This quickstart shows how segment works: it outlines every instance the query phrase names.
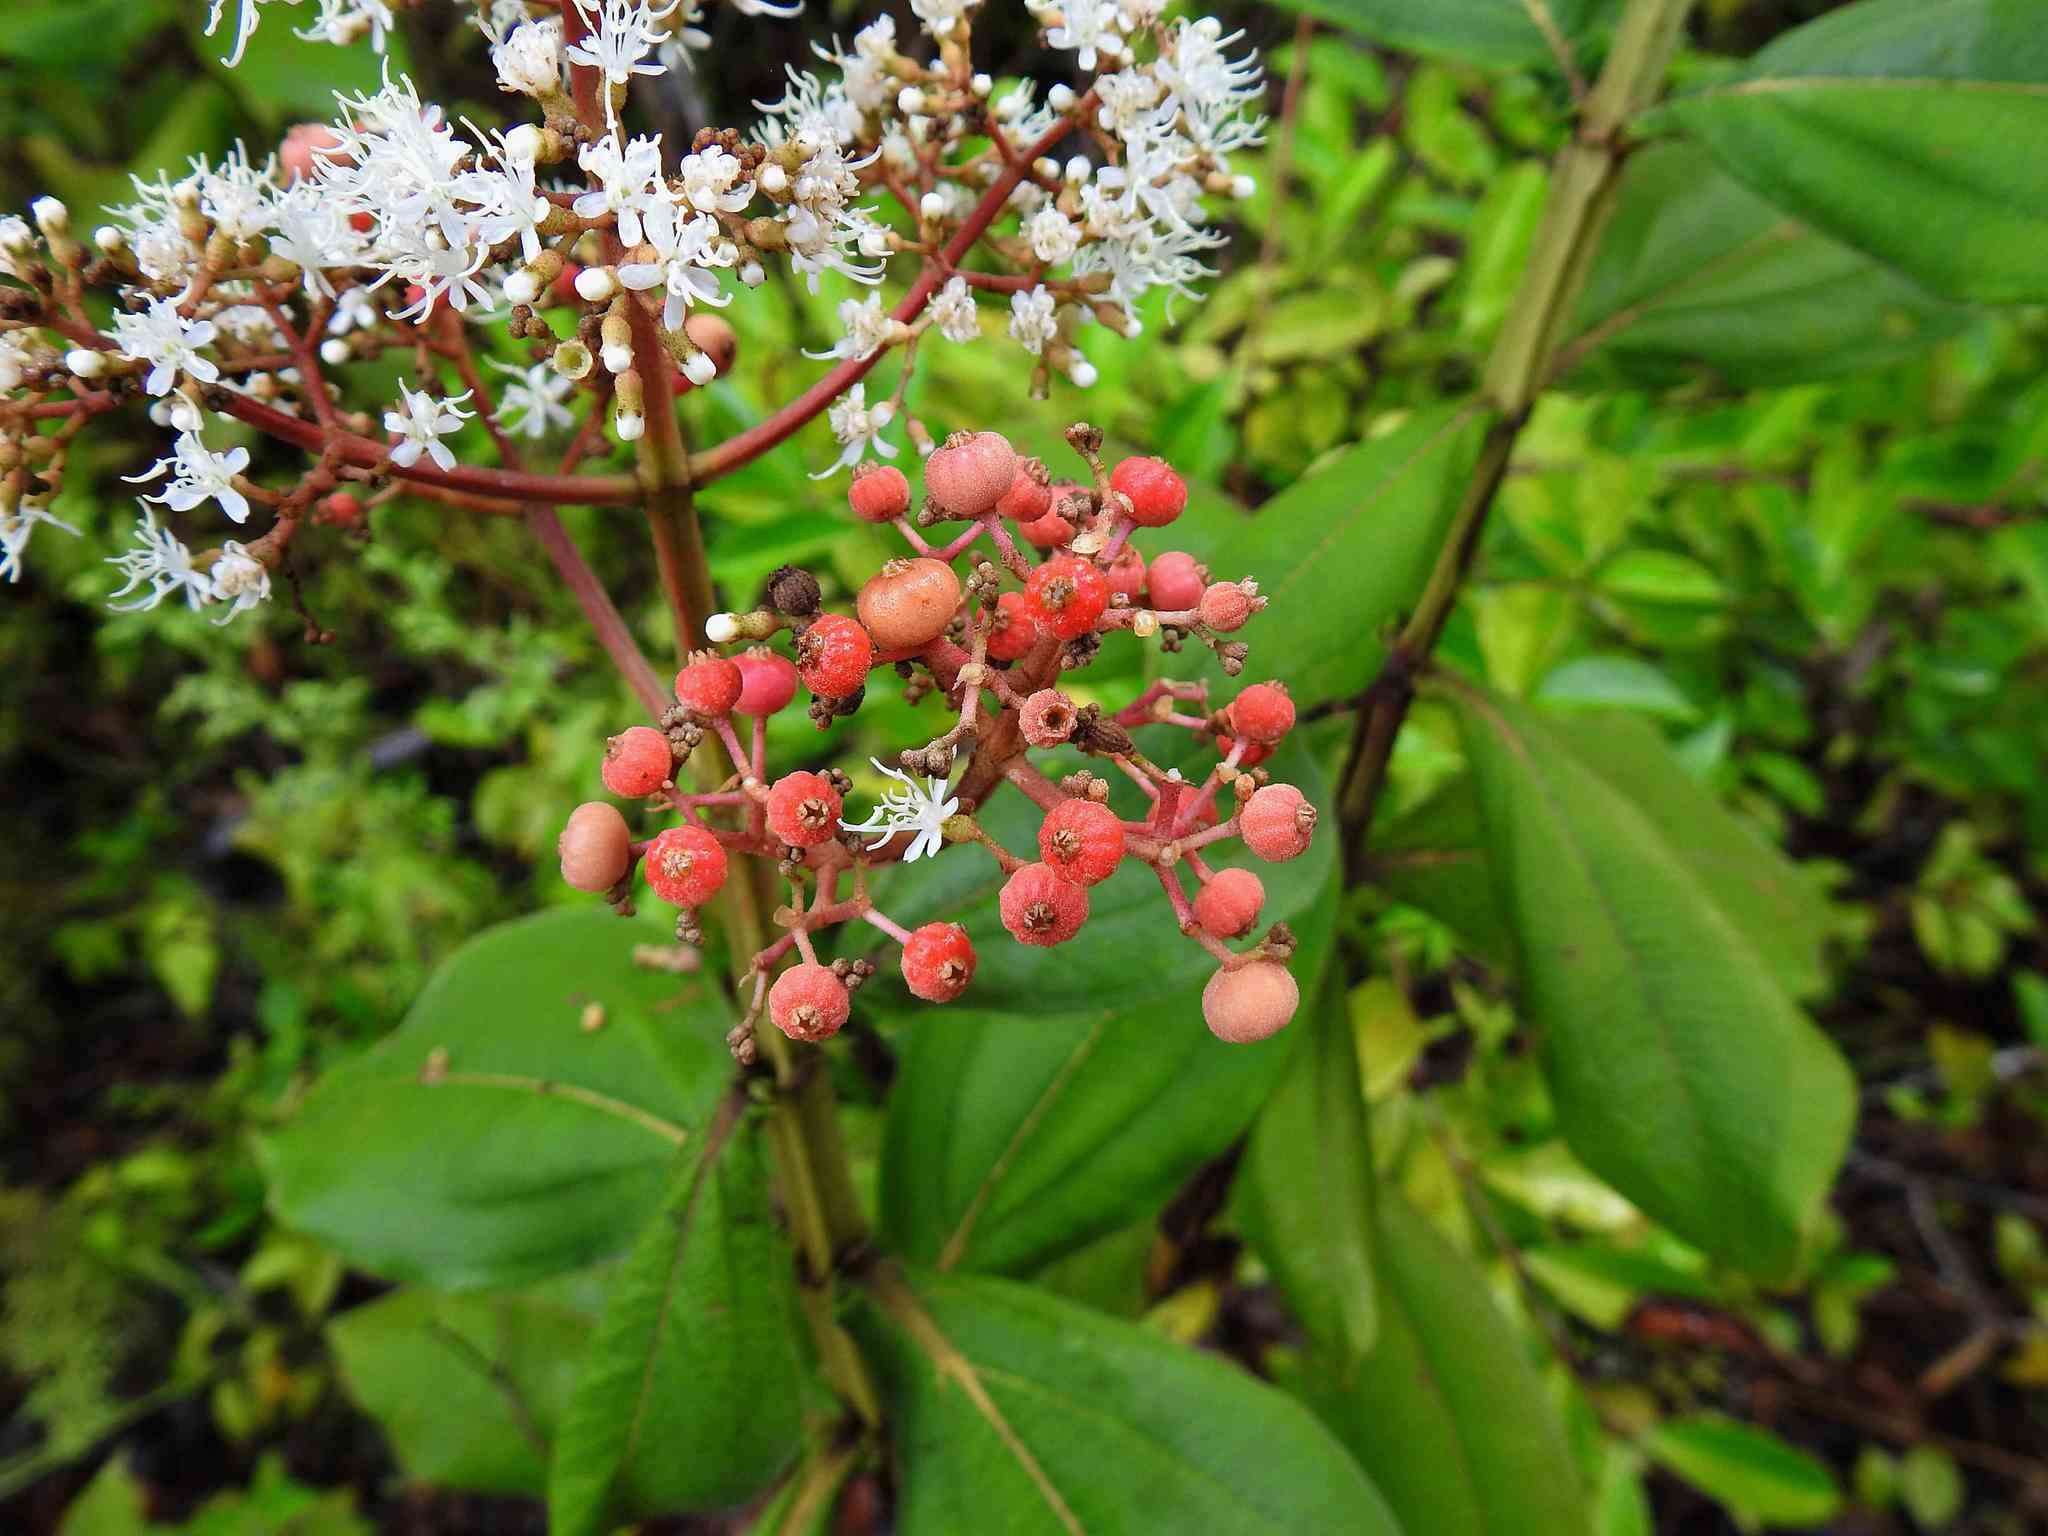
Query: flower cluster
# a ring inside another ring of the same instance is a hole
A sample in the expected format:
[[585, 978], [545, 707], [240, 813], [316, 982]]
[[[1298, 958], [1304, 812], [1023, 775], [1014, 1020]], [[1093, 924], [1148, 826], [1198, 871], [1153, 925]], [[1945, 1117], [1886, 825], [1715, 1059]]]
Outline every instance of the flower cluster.
[[[83, 241], [56, 199], [0, 223], [0, 568], [12, 580], [48, 511], [79, 427], [140, 397], [173, 445], [134, 481], [159, 487], [147, 500], [179, 516], [212, 505], [240, 525], [260, 506], [274, 519], [260, 539], [191, 552], [150, 511], [122, 598], [148, 606], [176, 595], [236, 612], [260, 599], [300, 524], [355, 481], [376, 501], [404, 489], [473, 510], [634, 499], [630, 476], [570, 473], [616, 441], [669, 440], [674, 397], [709, 383], [732, 358], [734, 335], [713, 313], [780, 264], [815, 289], [826, 272], [872, 291], [843, 303], [825, 377], [771, 417], [694, 456], [690, 477], [701, 485], [822, 418], [838, 445], [826, 474], [931, 438], [904, 406], [924, 335], [964, 345], [1000, 328], [1029, 357], [1034, 389], [1095, 378], [1082, 346], [1090, 323], [1134, 335], [1147, 292], [1191, 293], [1217, 243], [1208, 204], [1250, 191], [1229, 160], [1259, 135], [1260, 72], [1213, 19], [1163, 19], [1161, 0], [1026, 0], [1048, 46], [1070, 56], [1069, 78], [998, 86], [973, 65], [974, 0], [913, 0], [914, 36], [883, 15], [817, 55], [750, 127], [706, 129], [679, 143], [655, 112], [635, 113], [634, 85], [686, 64], [709, 43], [698, 0], [461, 0], [505, 96], [528, 115], [500, 129], [454, 119], [389, 70], [379, 90], [339, 97], [335, 122], [296, 126], [271, 155], [234, 152], [146, 182]], [[214, 0], [207, 20], [237, 60], [273, 5], [293, 6], [301, 39], [383, 46], [401, 0]], [[346, 365], [398, 356], [416, 365], [398, 399], [350, 400]], [[250, 432], [289, 443], [312, 461], [291, 483], [263, 484]], [[902, 358], [894, 384], [871, 400], [866, 376], [891, 352]], [[560, 470], [540, 476], [518, 459], [564, 440]], [[731, 0], [747, 16], [795, 14], [770, 0]], [[265, 579], [220, 579], [253, 558]], [[112, 300], [111, 320], [96, 322], [88, 295]], [[475, 462], [486, 436], [498, 463]]]
[[[817, 579], [787, 566], [770, 579], [764, 608], [717, 616], [707, 629], [717, 648], [694, 654], [675, 680], [675, 702], [653, 726], [634, 726], [609, 740], [599, 770], [606, 789], [677, 820], [640, 836], [611, 801], [590, 801], [573, 811], [559, 841], [564, 878], [630, 911], [636, 869], [656, 896], [679, 907], [678, 938], [697, 939], [696, 910], [720, 892], [741, 857], [773, 862], [792, 891], [775, 920], [787, 931], [752, 958], [753, 998], [730, 1043], [747, 1060], [760, 1011], [792, 1039], [826, 1039], [850, 1018], [850, 994], [874, 969], [866, 960], [821, 961], [813, 936], [832, 925], [864, 922], [900, 946], [900, 975], [914, 996], [943, 1004], [967, 990], [976, 968], [975, 938], [956, 922], [900, 926], [868, 894], [874, 869], [974, 843], [1003, 870], [999, 920], [1015, 942], [1049, 948], [1072, 940], [1089, 918], [1090, 890], [1130, 863], [1156, 876], [1177, 926], [1221, 963], [1204, 992], [1204, 1017], [1222, 1040], [1264, 1039], [1291, 1019], [1299, 996], [1286, 964], [1295, 942], [1278, 924], [1244, 951], [1227, 946], [1257, 928], [1266, 892], [1253, 869], [1211, 866], [1204, 851], [1236, 838], [1261, 862], [1290, 861], [1310, 847], [1317, 812], [1296, 787], [1271, 780], [1262, 765], [1296, 722], [1284, 685], [1256, 682], [1212, 710], [1206, 682], [1156, 681], [1117, 711], [1080, 703], [1059, 685], [1119, 633], [1175, 649], [1193, 640], [1212, 648], [1229, 676], [1242, 671], [1247, 649], [1232, 638], [1266, 603], [1251, 581], [1217, 581], [1186, 551], [1142, 552], [1136, 540], [1177, 520], [1188, 501], [1182, 476], [1154, 457], [1104, 464], [1099, 431], [1078, 424], [1066, 434], [1089, 468], [1088, 480], [1059, 482], [996, 433], [957, 434], [926, 461], [923, 503], [913, 519], [909, 479], [893, 467], [864, 463], [848, 491], [855, 517], [896, 526], [913, 553], [887, 562], [858, 592], [852, 616], [823, 610]], [[952, 724], [880, 771], [893, 785], [860, 820], [846, 814], [853, 782], [840, 772], [769, 772], [765, 723], [807, 689], [819, 728], [858, 709], [876, 672], [904, 672], [913, 697], [942, 696]], [[1023, 855], [1001, 845], [975, 813], [1007, 783], [1042, 811], [1035, 849]], [[1188, 730], [1214, 749], [1215, 762], [1199, 780], [1156, 764], [1133, 733], [1154, 726]], [[724, 781], [696, 791], [679, 787], [680, 766], [701, 750], [723, 754]], [[1083, 753], [1106, 769], [1048, 777], [1033, 753]], [[953, 521], [966, 527], [938, 545], [926, 532]], [[788, 654], [764, 643], [787, 633]]]

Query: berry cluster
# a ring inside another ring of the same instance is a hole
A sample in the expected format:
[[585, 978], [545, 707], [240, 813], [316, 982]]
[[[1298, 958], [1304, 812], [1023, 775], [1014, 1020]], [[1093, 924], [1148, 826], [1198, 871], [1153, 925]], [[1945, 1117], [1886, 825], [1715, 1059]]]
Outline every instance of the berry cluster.
[[[1170, 525], [1187, 505], [1185, 480], [1159, 458], [1132, 458], [1108, 469], [1097, 430], [1078, 424], [1065, 434], [1088, 468], [1086, 479], [1057, 480], [995, 432], [958, 433], [929, 456], [917, 511], [908, 479], [892, 466], [863, 465], [848, 490], [855, 517], [895, 526], [914, 553], [887, 561], [856, 595], [854, 616], [824, 611], [816, 578], [787, 566], [771, 577], [762, 608], [713, 616], [706, 635], [721, 649], [694, 653], [675, 680], [675, 702], [654, 726], [633, 726], [608, 741], [600, 771], [607, 791], [672, 811], [681, 821], [641, 841], [609, 802], [578, 806], [559, 840], [564, 879], [629, 910], [636, 865], [657, 897], [680, 908], [678, 938], [699, 939], [695, 913], [724, 887], [735, 854], [773, 861], [793, 892], [774, 920], [786, 932], [753, 957], [754, 996], [730, 1043], [745, 1061], [760, 1009], [790, 1038], [821, 1041], [845, 1024], [866, 962], [820, 962], [812, 936], [832, 924], [865, 921], [901, 946], [900, 973], [913, 995], [942, 1004], [963, 994], [977, 967], [973, 938], [956, 922], [905, 929], [876, 907], [866, 890], [872, 868], [973, 842], [1003, 869], [999, 917], [1015, 941], [1045, 948], [1071, 941], [1088, 920], [1090, 891], [1131, 860], [1157, 877], [1180, 930], [1222, 962], [1203, 993], [1204, 1018], [1221, 1040], [1261, 1040], [1286, 1025], [1298, 1005], [1290, 933], [1279, 924], [1244, 951], [1226, 947], [1257, 927], [1266, 893], [1252, 869], [1210, 867], [1201, 851], [1234, 836], [1260, 861], [1289, 861], [1309, 848], [1317, 812], [1296, 787], [1272, 781], [1260, 764], [1295, 724], [1295, 707], [1282, 683], [1255, 683], [1212, 710], [1206, 682], [1156, 681], [1116, 712], [1078, 703], [1058, 686], [1064, 673], [1089, 666], [1106, 637], [1121, 632], [1174, 649], [1193, 639], [1213, 648], [1228, 676], [1242, 672], [1246, 646], [1228, 638], [1266, 604], [1253, 581], [1217, 581], [1187, 552], [1140, 553], [1132, 535]], [[852, 781], [837, 771], [768, 772], [765, 722], [807, 688], [818, 727], [856, 711], [878, 668], [903, 674], [913, 696], [942, 695], [953, 723], [882, 772], [898, 783], [863, 822], [844, 818]], [[1020, 857], [987, 832], [974, 813], [1007, 781], [1043, 811], [1034, 858]], [[1213, 745], [1219, 758], [1200, 783], [1152, 762], [1131, 732], [1153, 724], [1187, 729]], [[1129, 819], [1110, 805], [1110, 778], [1085, 770], [1051, 780], [1031, 757], [1056, 748], [1089, 754], [1138, 787], [1144, 815]], [[731, 772], [699, 789], [678, 786], [678, 769], [714, 737]], [[927, 536], [946, 523], [966, 526], [942, 544]], [[787, 632], [790, 657], [765, 644]]]

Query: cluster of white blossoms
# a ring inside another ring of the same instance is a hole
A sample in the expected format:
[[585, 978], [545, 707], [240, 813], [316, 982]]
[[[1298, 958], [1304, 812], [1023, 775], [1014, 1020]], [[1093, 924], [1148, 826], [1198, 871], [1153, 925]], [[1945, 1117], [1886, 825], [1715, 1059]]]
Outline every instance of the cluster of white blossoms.
[[[633, 118], [630, 89], [709, 46], [698, 0], [462, 0], [504, 93], [529, 100], [539, 117], [498, 132], [451, 120], [390, 67], [379, 90], [340, 97], [334, 123], [298, 127], [274, 156], [194, 160], [187, 175], [142, 182], [83, 248], [61, 206], [46, 198], [28, 223], [0, 219], [0, 298], [13, 278], [38, 300], [0, 308], [0, 573], [14, 580], [33, 529], [54, 522], [21, 444], [36, 433], [31, 415], [6, 416], [9, 395], [26, 391], [47, 419], [53, 392], [69, 389], [87, 415], [140, 391], [175, 444], [138, 482], [160, 486], [147, 500], [178, 514], [213, 504], [239, 525], [261, 504], [286, 521], [307, 510], [314, 490], [270, 491], [249, 481], [250, 450], [207, 446], [208, 423], [226, 415], [308, 446], [298, 427], [389, 437], [384, 462], [321, 468], [381, 483], [400, 470], [417, 481], [458, 466], [453, 436], [483, 412], [501, 441], [540, 442], [604, 411], [621, 441], [644, 435], [650, 333], [687, 386], [708, 386], [719, 370], [694, 318], [782, 268], [815, 290], [827, 272], [875, 290], [900, 266], [916, 269], [908, 292], [892, 307], [879, 291], [840, 303], [831, 384], [789, 428], [822, 414], [841, 451], [826, 475], [871, 454], [890, 458], [923, 333], [965, 345], [998, 328], [1030, 357], [1036, 389], [1055, 373], [1084, 388], [1096, 375], [1080, 344], [1089, 323], [1136, 335], [1138, 302], [1154, 289], [1189, 295], [1221, 238], [1207, 204], [1251, 191], [1229, 158], [1260, 138], [1261, 72], [1214, 20], [1162, 20], [1163, 0], [1024, 0], [1050, 46], [1073, 55], [1073, 80], [997, 85], [968, 56], [977, 0], [911, 0], [923, 38], [907, 41], [884, 15], [797, 72], [749, 131], [703, 131], [681, 144]], [[176, 597], [237, 612], [262, 599], [283, 538], [192, 554], [146, 511], [138, 549], [118, 558], [130, 607]], [[446, 325], [504, 330], [516, 360], [483, 359], [505, 381], [495, 404], [472, 388], [448, 397], [431, 373], [371, 411], [349, 408], [343, 380], [319, 369], [428, 346]], [[425, 0], [213, 0], [208, 19], [237, 60], [271, 7], [292, 7], [300, 39], [384, 47], [401, 10]], [[72, 294], [81, 277], [116, 291], [112, 324], [94, 331]], [[863, 375], [892, 349], [904, 358], [895, 386], [870, 405]], [[578, 340], [560, 340], [536, 310], [575, 307]], [[771, 0], [730, 0], [746, 16], [796, 14]]]

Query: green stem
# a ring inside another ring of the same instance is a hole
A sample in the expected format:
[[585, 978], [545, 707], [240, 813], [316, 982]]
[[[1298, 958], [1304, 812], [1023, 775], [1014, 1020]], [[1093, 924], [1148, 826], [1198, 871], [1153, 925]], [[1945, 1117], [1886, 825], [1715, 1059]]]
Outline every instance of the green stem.
[[1421, 596], [1361, 707], [1338, 800], [1347, 854], [1355, 873], [1362, 864], [1366, 836], [1385, 781], [1392, 750], [1412, 700], [1414, 677], [1427, 666], [1472, 565], [1492, 506], [1527, 417], [1553, 373], [1561, 345], [1614, 202], [1626, 153], [1626, 124], [1656, 98], [1694, 0], [1627, 0], [1609, 56], [1583, 107], [1575, 136], [1558, 154], [1542, 219], [1522, 280], [1486, 366], [1483, 392], [1498, 416], [1483, 441], [1473, 474]]

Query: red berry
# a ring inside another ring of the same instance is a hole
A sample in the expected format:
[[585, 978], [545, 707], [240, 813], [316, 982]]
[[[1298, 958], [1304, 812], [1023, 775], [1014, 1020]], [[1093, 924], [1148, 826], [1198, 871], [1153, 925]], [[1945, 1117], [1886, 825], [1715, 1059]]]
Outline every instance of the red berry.
[[786, 1036], [798, 1041], [819, 1042], [835, 1034], [850, 1016], [850, 997], [845, 985], [829, 967], [806, 961], [783, 971], [770, 988], [768, 1001], [771, 1020]]
[[1055, 556], [1034, 569], [1027, 581], [1025, 594], [1042, 623], [1062, 639], [1071, 640], [1090, 632], [1108, 605], [1110, 589], [1105, 576], [1092, 563], [1074, 556]]
[[1038, 840], [1042, 860], [1061, 874], [1083, 887], [1095, 885], [1113, 874], [1124, 854], [1125, 832], [1119, 817], [1107, 805], [1080, 798], [1068, 798], [1051, 810], [1041, 825]]
[[1272, 757], [1272, 748], [1249, 740], [1240, 743], [1228, 734], [1218, 733], [1216, 740], [1216, 751], [1226, 758], [1241, 745], [1243, 749], [1237, 760], [1238, 767], [1247, 768], [1256, 766]]
[[967, 988], [976, 968], [976, 956], [967, 930], [955, 923], [932, 922], [915, 929], [904, 944], [900, 968], [907, 987], [917, 998], [936, 1003], [951, 1002]]
[[1042, 518], [1019, 524], [1019, 532], [1034, 548], [1051, 549], [1067, 543], [1073, 538], [1075, 530], [1072, 522], [1055, 512], [1048, 512]]
[[1247, 623], [1254, 609], [1253, 596], [1242, 584], [1225, 582], [1210, 585], [1202, 594], [1197, 606], [1200, 620], [1212, 630], [1223, 632], [1235, 631]]
[[875, 646], [867, 631], [854, 619], [830, 613], [815, 618], [796, 643], [796, 667], [806, 686], [818, 697], [834, 699], [845, 698], [861, 688], [874, 659]]
[[895, 467], [876, 464], [870, 461], [857, 467], [848, 491], [849, 504], [855, 515], [863, 521], [876, 524], [885, 523], [904, 514], [910, 505], [911, 491], [907, 478]]
[[1105, 577], [1111, 594], [1120, 594], [1133, 601], [1145, 590], [1147, 582], [1146, 562], [1142, 554], [1134, 547], [1127, 545], [1105, 571]]
[[925, 491], [941, 508], [958, 518], [974, 518], [989, 513], [1015, 482], [1018, 466], [1015, 451], [999, 433], [985, 431], [969, 434], [956, 434], [930, 456], [924, 470]]
[[1050, 947], [1073, 938], [1088, 916], [1088, 892], [1043, 862], [1021, 865], [1008, 879], [999, 894], [999, 911], [1005, 928], [1019, 941], [1029, 945]]
[[572, 811], [557, 841], [563, 879], [575, 889], [593, 892], [607, 891], [625, 876], [630, 860], [630, 833], [621, 812], [607, 802], [595, 801], [582, 804]]
[[727, 853], [709, 830], [692, 824], [663, 830], [646, 850], [645, 861], [649, 885], [659, 898], [680, 907], [694, 908], [710, 900], [724, 884], [727, 873]]
[[764, 649], [749, 650], [733, 660], [743, 679], [741, 694], [734, 707], [737, 712], [754, 717], [769, 717], [787, 706], [794, 696], [799, 681], [796, 667], [786, 658]]
[[297, 123], [288, 130], [278, 150], [279, 163], [288, 183], [309, 180], [316, 174], [316, 151], [331, 151], [342, 145], [341, 137], [329, 125], [313, 123]]
[[1249, 742], [1270, 746], [1280, 741], [1295, 724], [1296, 707], [1282, 683], [1260, 683], [1245, 688], [1226, 709], [1227, 721], [1234, 732]]
[[744, 674], [734, 661], [709, 652], [697, 652], [677, 675], [674, 690], [679, 701], [693, 712], [708, 718], [718, 718], [728, 715], [737, 703], [744, 688]]
[[843, 807], [843, 798], [831, 782], [815, 772], [797, 771], [784, 776], [771, 787], [766, 807], [767, 828], [786, 846], [806, 848], [831, 840], [837, 829]]
[[1212, 1034], [1228, 1043], [1248, 1043], [1266, 1039], [1289, 1023], [1299, 1005], [1299, 988], [1291, 973], [1281, 964], [1269, 961], [1258, 961], [1217, 972], [1204, 987], [1203, 1014]]
[[1049, 485], [1036, 478], [1024, 468], [1020, 466], [1010, 486], [998, 500], [995, 511], [1021, 525], [1043, 517], [1051, 510], [1052, 494]]
[[1055, 689], [1047, 688], [1031, 694], [1020, 707], [1019, 723], [1022, 734], [1030, 746], [1043, 749], [1057, 746], [1069, 740], [1077, 720], [1075, 708], [1071, 700]]
[[1204, 930], [1218, 939], [1236, 938], [1248, 932], [1257, 922], [1264, 900], [1263, 882], [1248, 869], [1228, 868], [1217, 872], [1198, 892], [1193, 903], [1194, 916]]
[[1188, 491], [1185, 480], [1162, 460], [1150, 457], [1132, 457], [1118, 464], [1111, 477], [1111, 489], [1130, 498], [1132, 519], [1141, 526], [1158, 527], [1171, 523], [1181, 515], [1187, 503]]
[[640, 798], [654, 793], [670, 781], [673, 768], [673, 759], [669, 741], [661, 731], [645, 726], [636, 726], [608, 739], [601, 769], [602, 781], [609, 792], [627, 798]]
[[859, 618], [879, 649], [904, 650], [921, 648], [945, 632], [959, 606], [962, 588], [959, 578], [949, 566], [935, 558], [892, 558], [861, 590], [856, 605]]
[[1195, 609], [1200, 602], [1207, 583], [1206, 569], [1192, 555], [1182, 551], [1167, 551], [1153, 558], [1147, 571], [1147, 583], [1152, 604], [1157, 609], [1176, 612]]
[[354, 528], [360, 526], [363, 520], [364, 508], [359, 498], [347, 492], [335, 492], [320, 501], [316, 521], [344, 528]]
[[1040, 638], [1041, 630], [1040, 623], [1025, 595], [1015, 591], [1005, 591], [998, 596], [996, 617], [988, 645], [988, 656], [997, 661], [1015, 661], [1027, 654]]
[[1240, 834], [1248, 848], [1258, 857], [1269, 862], [1283, 862], [1297, 857], [1310, 846], [1318, 813], [1295, 786], [1275, 782], [1257, 790], [1239, 813]]

